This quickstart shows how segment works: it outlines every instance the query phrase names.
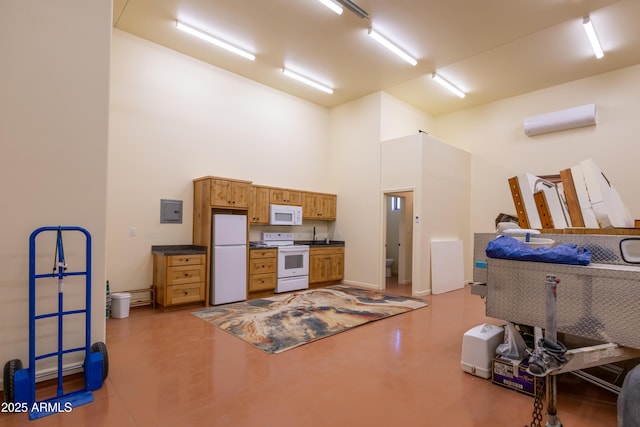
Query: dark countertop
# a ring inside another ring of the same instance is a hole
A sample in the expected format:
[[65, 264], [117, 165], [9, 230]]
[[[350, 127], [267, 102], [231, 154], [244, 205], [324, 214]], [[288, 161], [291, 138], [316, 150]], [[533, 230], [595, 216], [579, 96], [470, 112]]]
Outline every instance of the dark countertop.
[[254, 243], [250, 243], [249, 248], [250, 250], [261, 249], [276, 249], [276, 247], [270, 247], [263, 245], [256, 244]]
[[295, 241], [294, 243], [297, 245], [307, 245], [311, 248], [322, 247], [344, 247], [345, 245], [345, 241], [330, 240], [329, 243], [325, 243], [325, 240], [317, 240], [316, 242], [310, 241]]
[[177, 255], [207, 254], [207, 246], [187, 245], [159, 245], [151, 247], [152, 253], [156, 253], [161, 254], [166, 256]]
[[[330, 240], [328, 244], [323, 240], [319, 240], [314, 243], [313, 241], [294, 241], [294, 245], [307, 245], [311, 248], [334, 247], [344, 247], [346, 242], [342, 241]], [[256, 244], [253, 241], [250, 245], [250, 250], [259, 249], [276, 249], [276, 247], [269, 247]]]

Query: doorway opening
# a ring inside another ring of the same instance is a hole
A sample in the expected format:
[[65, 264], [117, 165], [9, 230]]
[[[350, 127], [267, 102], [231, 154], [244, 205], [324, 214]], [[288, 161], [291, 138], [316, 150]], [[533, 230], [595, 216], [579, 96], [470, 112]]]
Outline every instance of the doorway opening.
[[413, 237], [413, 191], [399, 191], [385, 193], [385, 238], [384, 253], [385, 257], [384, 284], [385, 292], [396, 293], [408, 296], [412, 295]]

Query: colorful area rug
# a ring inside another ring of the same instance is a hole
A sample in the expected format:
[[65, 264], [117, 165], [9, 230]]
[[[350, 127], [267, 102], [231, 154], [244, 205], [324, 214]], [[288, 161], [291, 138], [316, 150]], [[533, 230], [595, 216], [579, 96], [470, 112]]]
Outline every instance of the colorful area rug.
[[209, 308], [191, 313], [196, 316], [240, 338], [267, 353], [274, 354], [371, 322], [427, 306], [426, 301], [414, 298], [386, 294], [340, 285], [330, 287], [300, 291], [259, 299]]

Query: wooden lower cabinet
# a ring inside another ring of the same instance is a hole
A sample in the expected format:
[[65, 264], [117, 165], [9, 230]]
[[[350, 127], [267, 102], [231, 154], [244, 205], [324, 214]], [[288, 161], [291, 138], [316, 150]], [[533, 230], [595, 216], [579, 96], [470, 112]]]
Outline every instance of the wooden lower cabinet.
[[190, 303], [205, 302], [205, 277], [206, 271], [205, 266], [206, 258], [206, 254], [174, 255], [167, 255], [159, 253], [153, 253], [153, 262], [154, 266], [153, 275], [153, 284], [156, 289], [156, 302], [162, 306], [167, 307]]
[[344, 247], [335, 247], [317, 248], [311, 247], [309, 254], [309, 284], [316, 286], [324, 286], [341, 282], [344, 277]]
[[248, 293], [266, 291], [271, 291], [275, 290], [277, 282], [277, 249], [251, 249], [249, 257], [249, 278]]

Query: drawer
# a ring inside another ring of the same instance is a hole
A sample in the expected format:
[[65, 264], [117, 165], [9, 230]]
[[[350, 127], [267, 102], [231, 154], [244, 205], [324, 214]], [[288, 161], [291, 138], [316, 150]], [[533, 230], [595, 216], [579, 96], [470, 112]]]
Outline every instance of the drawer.
[[250, 259], [269, 258], [277, 258], [277, 249], [254, 249], [250, 250]]
[[276, 288], [276, 274], [258, 274], [256, 275], [251, 275], [249, 279], [249, 292], [274, 289]]
[[183, 265], [185, 266], [169, 267], [167, 269], [167, 285], [174, 285], [198, 282], [204, 282], [205, 274], [205, 269], [204, 265]]
[[256, 258], [250, 259], [249, 268], [250, 274], [254, 274], [275, 273], [277, 266], [277, 258]]
[[191, 255], [172, 255], [167, 257], [167, 265], [171, 266], [192, 265], [205, 264], [205, 254], [193, 254]]
[[344, 247], [338, 246], [334, 247], [318, 248], [310, 248], [309, 254], [310, 256], [319, 255], [329, 255], [344, 254]]
[[167, 306], [186, 303], [204, 301], [204, 282], [198, 282], [200, 283], [195, 283], [167, 286], [166, 291], [167, 300], [166, 304]]

